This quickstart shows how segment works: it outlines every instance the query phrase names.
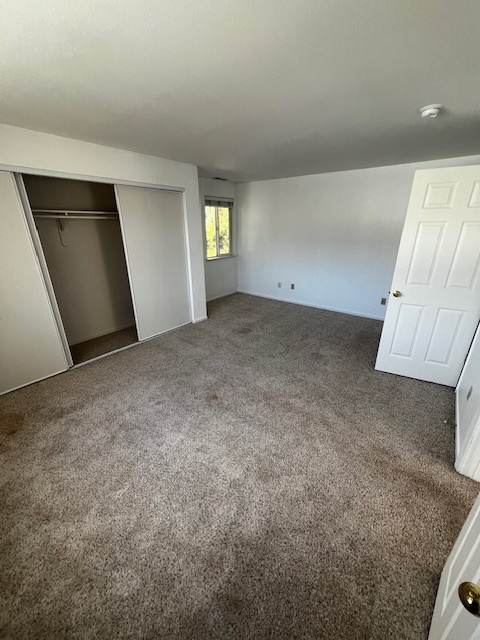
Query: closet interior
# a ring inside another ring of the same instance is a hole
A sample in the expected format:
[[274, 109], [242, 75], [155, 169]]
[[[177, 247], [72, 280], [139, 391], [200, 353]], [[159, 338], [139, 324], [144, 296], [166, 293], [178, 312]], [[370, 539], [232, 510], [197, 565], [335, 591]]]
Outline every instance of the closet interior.
[[25, 189], [38, 233], [73, 362], [78, 364], [134, 343], [138, 341], [120, 224], [113, 185], [100, 183], [32, 175], [22, 175]]

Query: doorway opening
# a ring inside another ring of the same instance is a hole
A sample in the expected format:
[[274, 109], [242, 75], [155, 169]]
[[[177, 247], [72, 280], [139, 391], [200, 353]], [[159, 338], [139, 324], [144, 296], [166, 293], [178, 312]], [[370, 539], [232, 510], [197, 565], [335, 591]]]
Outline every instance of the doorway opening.
[[133, 306], [118, 212], [113, 185], [84, 181], [23, 174], [23, 181], [44, 255], [73, 364], [78, 364], [138, 342]]

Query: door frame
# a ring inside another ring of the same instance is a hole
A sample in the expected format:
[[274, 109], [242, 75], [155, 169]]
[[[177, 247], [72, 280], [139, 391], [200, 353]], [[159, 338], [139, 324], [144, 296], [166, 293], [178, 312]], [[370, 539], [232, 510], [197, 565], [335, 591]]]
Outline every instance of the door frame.
[[[470, 429], [466, 439], [467, 444], [465, 445], [464, 450], [458, 457], [457, 455], [454, 465], [455, 469], [461, 474], [471, 478], [480, 483], [480, 466], [478, 453], [480, 450], [480, 414], [479, 414]], [[458, 442], [458, 423], [456, 426], [456, 442]]]
[[461, 384], [466, 367], [471, 357], [473, 345], [480, 340], [480, 324], [479, 324], [462, 368], [455, 392], [455, 468], [458, 472], [475, 480], [480, 482], [480, 465], [479, 461], [480, 443], [480, 410], [475, 417], [465, 437], [465, 443], [461, 451], [459, 444], [460, 440], [460, 415], [459, 396], [458, 389]]

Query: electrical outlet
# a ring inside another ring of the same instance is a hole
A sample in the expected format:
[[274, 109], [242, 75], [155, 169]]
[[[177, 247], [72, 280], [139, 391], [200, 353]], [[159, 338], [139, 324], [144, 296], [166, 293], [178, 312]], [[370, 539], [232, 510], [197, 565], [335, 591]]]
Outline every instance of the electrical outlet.
[[295, 286], [294, 284], [291, 284], [291, 288], [292, 290], [296, 287]]
[[382, 298], [381, 299], [381, 305], [385, 305], [386, 303], [386, 298], [384, 297]]
[[282, 287], [282, 283], [280, 282], [278, 282], [277, 287], [280, 288]]

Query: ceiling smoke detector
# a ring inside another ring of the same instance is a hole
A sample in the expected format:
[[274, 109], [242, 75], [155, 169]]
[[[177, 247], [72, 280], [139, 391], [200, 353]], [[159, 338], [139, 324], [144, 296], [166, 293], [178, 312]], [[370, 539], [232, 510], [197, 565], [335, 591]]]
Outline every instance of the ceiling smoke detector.
[[440, 104], [433, 104], [422, 107], [419, 111], [423, 119], [424, 118], [435, 118], [439, 115], [443, 108], [444, 107]]

